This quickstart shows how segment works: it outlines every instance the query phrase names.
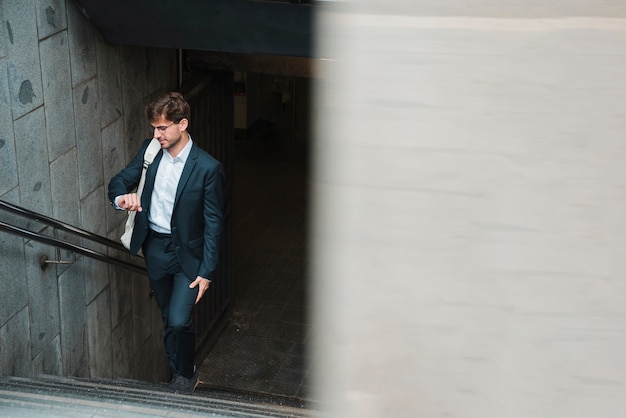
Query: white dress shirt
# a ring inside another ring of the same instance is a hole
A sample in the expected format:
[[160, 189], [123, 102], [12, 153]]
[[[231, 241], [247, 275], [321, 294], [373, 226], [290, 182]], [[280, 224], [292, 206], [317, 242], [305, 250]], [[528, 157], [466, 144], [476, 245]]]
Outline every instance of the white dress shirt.
[[177, 156], [174, 159], [166, 149], [163, 150], [163, 155], [157, 170], [154, 189], [152, 193], [149, 217], [150, 228], [158, 233], [171, 234], [171, 219], [175, 197], [179, 181], [186, 161], [189, 155], [192, 145], [191, 135], [189, 141]]

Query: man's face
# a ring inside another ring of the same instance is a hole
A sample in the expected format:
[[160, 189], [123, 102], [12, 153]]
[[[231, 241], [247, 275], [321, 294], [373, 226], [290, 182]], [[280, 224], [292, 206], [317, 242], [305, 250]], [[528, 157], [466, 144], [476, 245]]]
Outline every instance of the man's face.
[[157, 120], [152, 121], [151, 125], [153, 132], [153, 137], [159, 141], [162, 149], [166, 149], [169, 151], [181, 151], [177, 148], [185, 147], [180, 142], [187, 124], [185, 118], [177, 123], [168, 120], [162, 117]]

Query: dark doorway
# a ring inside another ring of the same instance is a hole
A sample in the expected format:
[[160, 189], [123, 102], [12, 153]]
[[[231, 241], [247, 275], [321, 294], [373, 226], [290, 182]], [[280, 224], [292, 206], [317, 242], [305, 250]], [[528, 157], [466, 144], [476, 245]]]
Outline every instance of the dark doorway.
[[259, 74], [243, 74], [235, 72], [235, 97], [246, 97], [246, 117], [242, 124], [241, 114], [235, 114], [236, 134], [233, 163], [232, 269], [234, 281], [234, 303], [230, 312], [230, 320], [202, 363], [200, 376], [204, 383], [202, 389], [216, 389], [287, 397], [303, 401], [309, 398], [309, 364], [307, 357], [311, 327], [307, 313], [307, 272], [308, 168], [310, 80], [303, 78], [281, 77]]

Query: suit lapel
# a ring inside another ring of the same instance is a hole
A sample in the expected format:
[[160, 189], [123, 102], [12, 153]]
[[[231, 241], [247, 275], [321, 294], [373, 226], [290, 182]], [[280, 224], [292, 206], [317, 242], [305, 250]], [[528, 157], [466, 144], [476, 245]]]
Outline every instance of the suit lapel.
[[142, 194], [142, 206], [147, 209], [150, 207], [151, 197], [154, 186], [159, 164], [162, 158], [163, 152], [160, 150], [148, 168], [146, 172], [146, 177], [144, 187]]
[[198, 149], [195, 143], [193, 143], [188, 157], [186, 161], [178, 184], [175, 198], [174, 203], [174, 208], [176, 208], [178, 202], [181, 194], [196, 164]]

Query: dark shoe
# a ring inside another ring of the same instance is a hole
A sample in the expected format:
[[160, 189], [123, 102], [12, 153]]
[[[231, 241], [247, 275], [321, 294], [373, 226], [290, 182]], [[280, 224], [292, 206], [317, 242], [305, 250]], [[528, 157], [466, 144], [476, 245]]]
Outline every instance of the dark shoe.
[[172, 382], [169, 387], [177, 393], [188, 393], [190, 394], [194, 392], [198, 384], [201, 383], [199, 379], [199, 371], [194, 365], [194, 375], [190, 378], [186, 378], [181, 375], [176, 376]]
[[170, 382], [166, 385], [170, 388], [172, 388], [174, 385], [178, 377], [178, 375], [177, 373], [173, 373]]

